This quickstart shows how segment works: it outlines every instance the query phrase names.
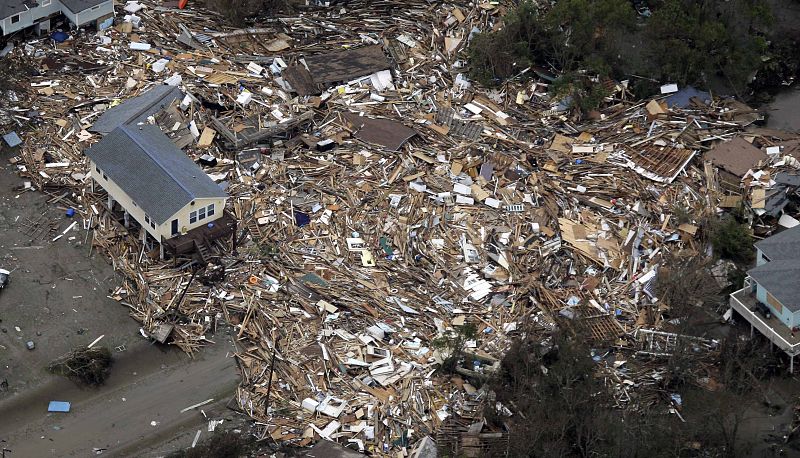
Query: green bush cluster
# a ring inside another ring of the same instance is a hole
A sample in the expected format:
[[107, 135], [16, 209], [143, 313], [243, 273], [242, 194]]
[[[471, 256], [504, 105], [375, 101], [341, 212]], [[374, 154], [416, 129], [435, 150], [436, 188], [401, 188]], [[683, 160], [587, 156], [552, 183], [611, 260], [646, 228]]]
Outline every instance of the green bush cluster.
[[533, 65], [557, 71], [561, 75], [555, 95], [559, 97], [571, 96], [573, 106], [587, 112], [599, 105], [605, 95], [594, 88], [605, 78], [634, 79], [632, 88], [650, 96], [654, 87], [653, 80], [707, 86], [713, 79], [734, 91], [744, 90], [762, 64], [762, 57], [767, 53], [769, 43], [763, 31], [768, 28], [773, 18], [765, 0], [666, 0], [651, 2], [653, 10], [651, 17], [639, 17], [629, 0], [559, 0], [549, 7], [541, 8], [534, 2], [525, 0], [504, 18], [503, 27], [496, 32], [477, 34], [471, 41], [469, 49], [471, 77], [486, 85], [493, 85], [517, 74], [526, 67]]
[[752, 233], [748, 225], [737, 221], [735, 217], [731, 216], [727, 216], [711, 222], [711, 242], [715, 252], [719, 257], [740, 263], [747, 264], [754, 258], [754, 253]]

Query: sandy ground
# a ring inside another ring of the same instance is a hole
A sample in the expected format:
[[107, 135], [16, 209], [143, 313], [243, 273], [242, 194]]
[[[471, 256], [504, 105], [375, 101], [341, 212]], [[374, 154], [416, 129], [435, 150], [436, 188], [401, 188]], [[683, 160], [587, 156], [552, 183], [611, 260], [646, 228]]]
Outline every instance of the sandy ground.
[[777, 94], [774, 101], [770, 103], [767, 107], [769, 114], [767, 121], [767, 127], [782, 130], [793, 132], [800, 132], [800, 85], [796, 84], [791, 88]]
[[[135, 352], [129, 352], [117, 360], [107, 383], [101, 389], [87, 389], [61, 378], [55, 378], [31, 391], [0, 403], [0, 436], [6, 440], [15, 457], [57, 457], [93, 455], [95, 449], [103, 449], [103, 456], [161, 456], [177, 448], [190, 446], [196, 430], [202, 430], [201, 438], [208, 435], [206, 414], [209, 419], [233, 419], [237, 415], [224, 408], [237, 384], [237, 372], [229, 352], [231, 345], [220, 341], [192, 361], [175, 349], [164, 351], [147, 344], [140, 344]], [[71, 401], [70, 413], [46, 413], [49, 400]], [[180, 410], [212, 398], [213, 403], [185, 412]], [[172, 440], [179, 435], [186, 437], [181, 441]]]
[[[233, 343], [226, 330], [212, 337], [217, 344], [206, 348], [193, 360], [175, 348], [152, 345], [138, 334], [139, 325], [128, 315], [127, 309], [106, 296], [119, 282], [103, 255], [96, 252], [88, 258], [88, 246], [83, 244], [86, 234], [79, 220], [75, 229], [53, 243], [53, 238], [69, 227], [72, 222], [57, 205], [47, 204], [47, 197], [40, 193], [11, 191], [22, 183], [8, 165], [0, 173], [0, 267], [13, 270], [11, 284], [0, 292], [0, 381], [7, 381], [9, 387], [0, 390], [0, 436], [12, 457], [95, 456], [95, 449], [103, 449], [103, 456], [163, 456], [176, 449], [190, 446], [197, 430], [202, 430], [201, 439], [208, 436], [207, 419], [226, 419], [226, 424], [237, 424], [241, 417], [224, 407], [233, 394], [238, 381], [238, 372], [232, 357]], [[79, 387], [70, 380], [47, 373], [45, 368], [50, 361], [78, 346], [87, 345], [103, 334], [100, 344], [112, 349], [115, 360], [108, 383], [97, 389]], [[65, 414], [47, 413], [47, 404], [52, 400], [72, 402], [72, 411]], [[181, 413], [181, 409], [209, 399], [216, 401], [202, 407], [208, 418], [198, 410]], [[41, 218], [46, 224], [31, 227], [25, 223]], [[31, 339], [37, 346], [29, 351], [24, 344]], [[51, 223], [57, 228], [51, 232], [45, 226]]]
[[[0, 267], [12, 270], [10, 286], [0, 291], [0, 375], [0, 380], [8, 380], [8, 390], [0, 393], [1, 399], [26, 390], [43, 382], [49, 375], [43, 370], [51, 360], [80, 345], [87, 345], [103, 334], [101, 344], [112, 349], [122, 346], [129, 346], [139, 340], [138, 325], [118, 303], [108, 298], [109, 290], [119, 284], [111, 267], [99, 253], [88, 259], [88, 247], [83, 244], [86, 234], [80, 221], [72, 231], [54, 243], [47, 227], [32, 228], [25, 225], [38, 218], [55, 224], [59, 235], [73, 222], [61, 211], [46, 202], [47, 198], [42, 193], [10, 191], [22, 182], [6, 167], [0, 174]], [[25, 343], [32, 340], [37, 347], [33, 350], [27, 350]]]

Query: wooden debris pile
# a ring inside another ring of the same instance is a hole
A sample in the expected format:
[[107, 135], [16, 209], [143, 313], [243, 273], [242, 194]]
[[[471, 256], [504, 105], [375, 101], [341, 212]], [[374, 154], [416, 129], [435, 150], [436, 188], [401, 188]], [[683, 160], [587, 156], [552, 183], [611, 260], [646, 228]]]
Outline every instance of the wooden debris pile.
[[[625, 83], [614, 83], [598, 120], [579, 125], [546, 94], [546, 80], [535, 78], [488, 91], [467, 79], [463, 51], [475, 30], [486, 31], [500, 22], [508, 3], [412, 2], [356, 1], [329, 8], [307, 8], [296, 16], [276, 18], [260, 28], [236, 30], [219, 26], [218, 17], [202, 10], [179, 10], [146, 0], [134, 15], [119, 14], [114, 28], [53, 45], [40, 39], [12, 52], [8, 59], [30, 59], [40, 72], [31, 79], [28, 97], [38, 111], [18, 155], [10, 159], [30, 187], [46, 191], [74, 210], [89, 251], [102, 250], [126, 280], [111, 295], [131, 310], [146, 335], [194, 354], [228, 323], [237, 337], [242, 378], [235, 406], [263, 426], [263, 437], [304, 446], [324, 437], [388, 456], [443, 427], [462, 432], [456, 418], [478, 418], [487, 393], [475, 387], [495, 368], [514, 337], [528, 331], [544, 338], [557, 327], [572, 329], [599, 348], [631, 353], [641, 351], [636, 332], [669, 332], [665, 305], [652, 292], [665, 254], [700, 254], [699, 223], [726, 197], [714, 169], [700, 158], [718, 142], [740, 135], [750, 121], [721, 99], [669, 108], [661, 96], [649, 101], [633, 101]], [[83, 151], [102, 137], [90, 131], [93, 123], [107, 110], [164, 83], [179, 87], [183, 95], [148, 117], [231, 195], [228, 210], [238, 221], [235, 237], [215, 242], [215, 266], [201, 266], [191, 257], [160, 260], [157, 246], [143, 242], [136, 225], [126, 229], [104, 205], [105, 192], [93, 184]], [[477, 338], [467, 342], [459, 378], [437, 373], [440, 358], [432, 340], [469, 323], [477, 327]], [[620, 407], [648, 404], [649, 369], [612, 367], [603, 373], [618, 389]], [[764, 132], [746, 134], [766, 148], [777, 140]], [[776, 157], [769, 170], [791, 170]], [[675, 217], [678, 208], [685, 209], [688, 219]], [[763, 173], [748, 182], [764, 182]]]

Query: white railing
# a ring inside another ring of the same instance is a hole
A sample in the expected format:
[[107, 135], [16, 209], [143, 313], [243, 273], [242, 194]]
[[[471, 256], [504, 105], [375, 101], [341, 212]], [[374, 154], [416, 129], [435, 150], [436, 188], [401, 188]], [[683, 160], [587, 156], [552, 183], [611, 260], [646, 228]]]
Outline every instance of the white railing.
[[750, 310], [745, 304], [741, 302], [737, 296], [748, 295], [751, 289], [747, 284], [746, 287], [731, 294], [730, 295], [730, 305], [742, 316], [764, 335], [774, 344], [790, 355], [795, 355], [800, 354], [800, 343], [794, 344], [787, 341], [768, 324], [764, 321], [755, 313]]

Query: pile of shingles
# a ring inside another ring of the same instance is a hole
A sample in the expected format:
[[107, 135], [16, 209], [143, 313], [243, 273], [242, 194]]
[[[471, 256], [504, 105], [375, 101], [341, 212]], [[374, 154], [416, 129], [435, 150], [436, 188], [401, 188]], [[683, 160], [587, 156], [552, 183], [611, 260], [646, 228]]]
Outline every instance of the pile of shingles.
[[[29, 134], [15, 163], [33, 186], [63, 193], [91, 233], [92, 246], [104, 250], [127, 281], [113, 294], [149, 332], [192, 353], [212, 340], [217, 327], [228, 322], [237, 338], [242, 379], [235, 406], [263, 424], [263, 434], [277, 441], [305, 445], [324, 437], [392, 456], [419, 437], [433, 433], [450, 417], [478, 417], [485, 392], [474, 387], [498, 364], [513, 337], [524, 330], [544, 338], [557, 327], [569, 329], [601, 348], [641, 352], [635, 332], [664, 328], [660, 316], [668, 307], [653, 295], [659, 264], [667, 253], [702, 252], [694, 240], [698, 227], [671, 217], [678, 205], [694, 215], [710, 210], [706, 172], [695, 158], [716, 139], [727, 138], [742, 127], [719, 100], [671, 107], [662, 100], [633, 102], [624, 84], [609, 84], [612, 94], [599, 120], [579, 125], [547, 98], [545, 80], [510, 83], [501, 90], [485, 90], [466, 78], [461, 53], [474, 29], [487, 30], [499, 22], [507, 6], [485, 3], [386, 2], [352, 2], [332, 8], [310, 9], [254, 29], [222, 29], [207, 11], [169, 9], [150, 2], [111, 29], [36, 52], [41, 76], [32, 80], [31, 91], [42, 112], [41, 129]], [[183, 92], [141, 120], [158, 124], [190, 157], [213, 156], [205, 171], [232, 195], [229, 210], [239, 220], [238, 247], [221, 240], [216, 247], [225, 279], [196, 279], [191, 258], [159, 261], [158, 252], [104, 209], [104, 194], [91, 187], [82, 150], [99, 139], [97, 119], [108, 110], [167, 82]], [[465, 346], [470, 366], [457, 367], [458, 377], [444, 377], [435, 371], [443, 355], [433, 341], [472, 324], [478, 332]], [[605, 377], [618, 388], [620, 405], [629, 405], [653, 373], [610, 364]]]

